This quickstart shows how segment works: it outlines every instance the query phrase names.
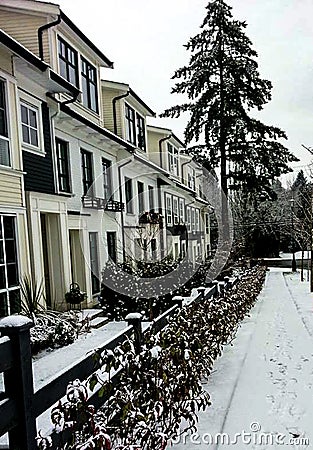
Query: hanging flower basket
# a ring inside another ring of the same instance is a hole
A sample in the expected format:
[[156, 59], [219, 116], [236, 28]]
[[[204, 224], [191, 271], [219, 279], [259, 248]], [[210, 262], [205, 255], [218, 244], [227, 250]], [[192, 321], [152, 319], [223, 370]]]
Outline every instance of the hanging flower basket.
[[86, 298], [87, 296], [86, 292], [81, 291], [79, 285], [76, 283], [72, 283], [70, 286], [70, 291], [65, 294], [65, 299], [67, 303], [72, 304], [79, 304], [83, 302]]

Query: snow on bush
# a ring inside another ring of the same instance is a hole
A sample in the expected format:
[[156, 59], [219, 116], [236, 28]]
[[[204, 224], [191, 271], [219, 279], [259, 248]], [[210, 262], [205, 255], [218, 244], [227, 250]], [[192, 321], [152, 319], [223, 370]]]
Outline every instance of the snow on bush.
[[[226, 292], [221, 297], [192, 303], [184, 307], [171, 318], [167, 326], [156, 335], [151, 332], [145, 334], [140, 353], [136, 354], [136, 347], [132, 341], [128, 340], [113, 350], [105, 351], [99, 357], [102, 364], [103, 372], [110, 375], [103, 378], [96, 373], [89, 378], [89, 387], [92, 391], [101, 382], [100, 394], [105, 400], [101, 410], [95, 413], [85, 397], [75, 396], [64, 404], [60, 403], [58, 407], [59, 415], [63, 421], [73, 423], [74, 436], [73, 443], [61, 448], [69, 450], [80, 449], [117, 449], [164, 450], [171, 439], [182, 433], [196, 431], [198, 411], [210, 406], [210, 395], [203, 389], [202, 382], [210, 375], [215, 359], [221, 354], [224, 345], [231, 343], [242, 320], [254, 304], [263, 284], [266, 270], [260, 266], [251, 270], [240, 280], [232, 291]], [[120, 368], [118, 383], [112, 383], [110, 373]], [[104, 440], [99, 438], [110, 434], [110, 439]], [[182, 418], [186, 424], [185, 429], [181, 429]]]
[[64, 313], [53, 311], [44, 311], [46, 312], [37, 313], [34, 317], [34, 322], [35, 326], [30, 330], [31, 338], [32, 353], [34, 354], [41, 350], [49, 348], [57, 348], [71, 344], [77, 338], [79, 326], [79, 318], [77, 313], [73, 311], [63, 312]]

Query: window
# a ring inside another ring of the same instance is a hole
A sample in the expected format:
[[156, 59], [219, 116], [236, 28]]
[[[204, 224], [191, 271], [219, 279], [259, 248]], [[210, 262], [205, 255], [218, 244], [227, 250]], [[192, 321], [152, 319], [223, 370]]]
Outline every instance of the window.
[[89, 234], [90, 256], [90, 264], [91, 276], [92, 290], [92, 294], [94, 294], [99, 293], [100, 289], [99, 270], [98, 247], [98, 233], [94, 232], [90, 232]]
[[39, 148], [39, 140], [38, 109], [26, 103], [21, 102], [21, 111], [22, 133], [22, 139], [24, 144], [26, 144]]
[[168, 167], [170, 172], [177, 176], [179, 175], [178, 170], [178, 150], [175, 148], [170, 144], [168, 144]]
[[166, 195], [166, 212], [167, 224], [168, 226], [172, 226], [173, 225], [172, 212], [172, 198], [170, 195]]
[[195, 212], [194, 208], [191, 208], [191, 229], [194, 233], [195, 231]]
[[58, 186], [60, 192], [71, 192], [70, 182], [69, 161], [69, 144], [62, 140], [56, 138], [57, 161], [58, 171]]
[[209, 214], [206, 214], [205, 217], [205, 233], [208, 234], [209, 234]]
[[15, 217], [11, 216], [0, 216], [0, 317], [15, 313], [20, 311], [20, 298], [19, 279], [17, 255], [17, 249], [15, 225]]
[[179, 221], [178, 208], [178, 199], [177, 197], [173, 197], [173, 211], [174, 221], [174, 225], [177, 225]]
[[195, 214], [195, 231], [198, 232], [200, 231], [200, 213], [198, 209], [196, 209]]
[[141, 214], [145, 212], [145, 207], [144, 190], [144, 185], [143, 183], [138, 181], [137, 183], [138, 199], [138, 204], [139, 214]]
[[2, 80], [0, 80], [0, 165], [6, 166], [10, 166], [10, 151], [8, 135], [8, 127], [7, 114], [6, 101], [5, 82]]
[[125, 178], [125, 189], [126, 207], [126, 212], [129, 213], [133, 213], [133, 193], [132, 180], [126, 177]]
[[154, 201], [154, 187], [152, 186], [148, 186], [149, 200], [149, 208], [150, 212], [154, 212], [154, 206], [155, 208]]
[[184, 224], [185, 222], [185, 208], [184, 201], [183, 199], [179, 199], [179, 220], [181, 224]]
[[59, 37], [58, 40], [58, 49], [59, 67], [60, 75], [75, 86], [78, 86], [78, 56], [77, 51], [72, 48], [69, 44]]
[[187, 206], [186, 211], [187, 209], [187, 226], [188, 232], [191, 232], [191, 212], [190, 207]]
[[97, 83], [97, 71], [95, 67], [82, 57], [81, 58], [81, 65], [82, 87], [82, 100], [83, 104], [94, 112], [98, 113], [98, 106]]
[[85, 196], [87, 193], [92, 196], [93, 194], [93, 170], [92, 157], [92, 153], [87, 151], [83, 149], [81, 149], [82, 165], [82, 172], [83, 192]]
[[117, 263], [117, 257], [116, 238], [116, 232], [107, 232], [107, 236], [108, 254], [109, 258], [111, 258], [113, 262]]
[[113, 199], [112, 184], [111, 161], [107, 160], [104, 158], [102, 158], [103, 181], [104, 191], [104, 199], [107, 200]]
[[193, 190], [195, 190], [195, 170], [193, 169], [189, 169], [188, 176], [188, 187]]
[[137, 116], [137, 146], [144, 151], [146, 151], [146, 147], [145, 130], [145, 123], [144, 118], [137, 113], [136, 118]]
[[135, 127], [135, 112], [133, 108], [132, 108], [127, 104], [125, 104], [125, 108], [126, 128], [126, 140], [131, 143], [135, 145], [136, 144]]

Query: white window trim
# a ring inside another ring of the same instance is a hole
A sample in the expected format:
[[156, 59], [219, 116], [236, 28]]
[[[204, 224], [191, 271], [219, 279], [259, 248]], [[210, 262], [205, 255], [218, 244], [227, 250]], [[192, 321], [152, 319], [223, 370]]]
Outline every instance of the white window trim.
[[[8, 84], [9, 79], [5, 76], [4, 76], [2, 71], [0, 71], [0, 75], [1, 81], [3, 81], [5, 85], [5, 96], [6, 112], [8, 137], [2, 136], [0, 136], [1, 138], [2, 139], [7, 141], [9, 145], [9, 154], [10, 164], [8, 165], [1, 165], [0, 163], [0, 168], [12, 168], [14, 167], [12, 159], [13, 158], [12, 145], [11, 119], [11, 108], [9, 90], [9, 82]], [[11, 76], [9, 81], [13, 81]]]
[[[23, 150], [42, 156], [45, 156], [46, 154], [44, 147], [43, 131], [42, 114], [42, 109], [41, 102], [37, 99], [23, 92], [19, 92], [19, 127], [20, 139], [21, 145]], [[21, 106], [25, 105], [26, 107], [36, 111], [37, 115], [37, 123], [38, 129], [37, 127], [38, 137], [38, 147], [32, 145], [24, 142], [23, 143], [22, 126]]]
[[[173, 226], [173, 209], [172, 196], [169, 194], [165, 194], [165, 202], [166, 218], [167, 226]], [[170, 204], [170, 210], [168, 207], [168, 199]]]

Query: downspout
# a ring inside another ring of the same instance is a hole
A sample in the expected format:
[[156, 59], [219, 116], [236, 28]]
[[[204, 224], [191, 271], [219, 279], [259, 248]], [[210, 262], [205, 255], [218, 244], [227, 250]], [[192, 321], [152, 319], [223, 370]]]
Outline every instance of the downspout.
[[[183, 184], [185, 184], [184, 181], [184, 166], [190, 163], [192, 161], [190, 160], [191, 161], [186, 161], [184, 164], [183, 162], [181, 166], [182, 170], [182, 180], [181, 180]], [[186, 181], [188, 182], [188, 176]]]
[[113, 98], [112, 102], [113, 110], [113, 116], [114, 130], [114, 134], [118, 135], [117, 134], [117, 122], [116, 105], [117, 101], [128, 96], [130, 93], [130, 91], [127, 91], [127, 92], [114, 98]]
[[162, 151], [162, 143], [167, 140], [169, 140], [172, 136], [172, 134], [171, 134], [166, 137], [159, 140], [159, 148], [160, 160], [160, 164], [161, 168], [163, 168], [163, 164]]
[[57, 20], [54, 21], [44, 25], [38, 28], [38, 42], [39, 56], [41, 60], [44, 60], [43, 49], [43, 41], [42, 43], [43, 32], [48, 29], [59, 24], [61, 21], [61, 15], [58, 15], [58, 16]]
[[[121, 204], [123, 199], [122, 192], [122, 184], [121, 173], [121, 169], [127, 165], [132, 162], [132, 159], [129, 160], [119, 166], [118, 167], [119, 190], [119, 197]], [[123, 256], [123, 262], [124, 264], [126, 259], [125, 242], [125, 235], [124, 228], [125, 230], [124, 221], [124, 214], [122, 210], [121, 215], [121, 222], [122, 236]]]

